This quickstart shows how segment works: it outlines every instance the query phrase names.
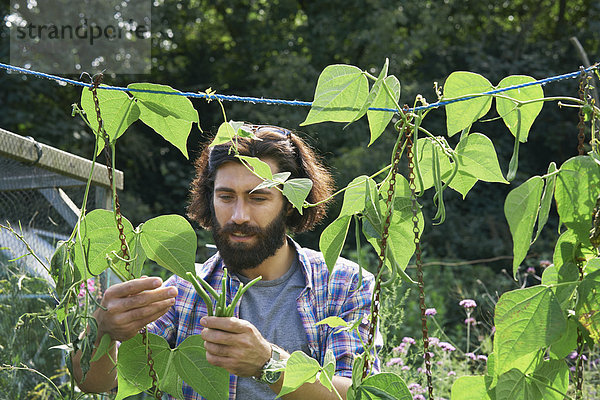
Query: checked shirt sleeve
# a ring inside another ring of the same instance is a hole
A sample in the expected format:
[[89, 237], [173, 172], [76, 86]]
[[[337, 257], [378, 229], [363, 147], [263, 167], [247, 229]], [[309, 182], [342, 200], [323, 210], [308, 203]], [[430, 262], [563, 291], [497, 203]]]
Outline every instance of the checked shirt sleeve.
[[[370, 313], [371, 301], [374, 284], [374, 276], [365, 272], [360, 287], [357, 267], [353, 265], [334, 269], [328, 287], [328, 293], [330, 309], [328, 313], [342, 318], [349, 323], [358, 320], [362, 321], [359, 327], [360, 336], [365, 343], [368, 338], [369, 327], [367, 319]], [[351, 378], [354, 355], [364, 353], [364, 348], [356, 332], [341, 331], [337, 328], [328, 328], [325, 349], [332, 349], [337, 361], [336, 374]], [[374, 372], [379, 372], [379, 361], [377, 358], [373, 367]], [[376, 343], [380, 344], [379, 332], [377, 330]]]

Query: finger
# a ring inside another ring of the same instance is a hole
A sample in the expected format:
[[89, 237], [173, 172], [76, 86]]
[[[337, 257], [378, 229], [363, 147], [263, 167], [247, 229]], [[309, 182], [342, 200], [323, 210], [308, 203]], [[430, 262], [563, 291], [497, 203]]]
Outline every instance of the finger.
[[156, 302], [144, 307], [133, 309], [115, 316], [115, 324], [127, 326], [138, 326], [142, 327], [149, 323], [154, 321], [167, 312], [174, 303], [174, 299], [167, 299], [162, 301]]
[[233, 317], [222, 317], [206, 316], [201, 318], [200, 323], [203, 326], [207, 328], [216, 329], [228, 332], [235, 333], [243, 333], [247, 332], [252, 329], [253, 325], [247, 321]]
[[159, 277], [148, 277], [146, 278], [140, 278], [117, 284], [110, 287], [106, 292], [108, 294], [112, 297], [125, 297], [137, 294], [147, 290], [150, 290], [158, 288], [162, 285], [162, 279]]
[[201, 331], [201, 336], [205, 341], [220, 345], [230, 345], [236, 341], [237, 334], [228, 332], [222, 330], [206, 328]]
[[114, 314], [124, 312], [138, 308], [146, 307], [150, 304], [177, 297], [177, 287], [161, 287], [161, 288], [150, 290], [123, 298], [113, 298], [105, 299], [104, 304], [108, 311]]
[[215, 356], [224, 357], [230, 357], [230, 347], [225, 345], [216, 344], [211, 342], [205, 342], [205, 348], [206, 352], [211, 354]]

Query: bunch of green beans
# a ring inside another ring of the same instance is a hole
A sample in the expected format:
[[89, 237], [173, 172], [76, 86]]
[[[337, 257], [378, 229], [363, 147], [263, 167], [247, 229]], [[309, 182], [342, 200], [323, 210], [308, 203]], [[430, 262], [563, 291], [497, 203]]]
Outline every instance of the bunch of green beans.
[[[241, 282], [237, 293], [229, 305], [226, 304], [228, 272], [225, 267], [221, 284], [222, 286], [222, 290], [220, 294], [209, 284], [203, 279], [194, 275], [193, 273], [187, 271], [187, 275], [194, 286], [197, 292], [206, 304], [208, 316], [227, 317], [232, 317], [234, 313], [236, 305], [241, 299], [246, 290], [247, 290], [257, 282], [262, 279], [262, 275], [257, 277], [245, 285]], [[213, 303], [210, 297], [211, 295], [216, 301], [216, 307], [213, 314]]]

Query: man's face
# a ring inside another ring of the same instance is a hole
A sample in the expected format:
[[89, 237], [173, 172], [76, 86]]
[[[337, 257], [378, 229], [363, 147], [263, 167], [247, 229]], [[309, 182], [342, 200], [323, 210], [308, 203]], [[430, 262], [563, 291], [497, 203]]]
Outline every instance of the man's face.
[[[234, 162], [228, 162], [218, 168], [215, 177], [213, 197], [213, 222], [212, 231], [214, 240], [219, 252], [228, 268], [235, 272], [239, 272], [257, 267], [266, 259], [274, 254], [285, 242], [285, 220], [287, 212], [287, 205], [280, 191], [274, 188], [260, 189], [250, 193], [262, 180], [257, 177], [242, 164]], [[273, 172], [277, 172], [277, 166], [271, 160], [265, 159]]]

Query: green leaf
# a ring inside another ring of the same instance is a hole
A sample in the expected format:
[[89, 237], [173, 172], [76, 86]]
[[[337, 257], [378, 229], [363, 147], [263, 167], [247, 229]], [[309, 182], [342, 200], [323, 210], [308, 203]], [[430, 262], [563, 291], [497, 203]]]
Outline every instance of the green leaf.
[[327, 349], [325, 356], [322, 370], [319, 376], [319, 380], [323, 386], [324, 386], [330, 391], [332, 391], [332, 382], [336, 367], [336, 359], [332, 349]]
[[[450, 137], [466, 128], [483, 116], [488, 112], [491, 106], [492, 96], [480, 96], [468, 100], [460, 101], [446, 105], [446, 115], [448, 136]], [[467, 95], [482, 93], [493, 89], [492, 85], [487, 79], [480, 75], [470, 72], [458, 71], [452, 73], [447, 79], [443, 88], [443, 96], [442, 101]]]
[[543, 179], [538, 176], [534, 176], [518, 187], [514, 189], [507, 195], [504, 206], [504, 212], [509, 225], [513, 241], [513, 275], [516, 277], [520, 264], [524, 260], [532, 241], [533, 230], [539, 209], [543, 186]]
[[359, 119], [364, 116], [367, 111], [377, 96], [379, 92], [382, 88], [382, 81], [386, 78], [388, 71], [389, 64], [389, 60], [387, 57], [386, 60], [379, 75], [368, 94], [367, 99], [351, 121], [344, 127], [346, 127]]
[[367, 188], [366, 182], [369, 178], [365, 175], [362, 175], [352, 180], [347, 186], [348, 188], [344, 193], [344, 197], [342, 206], [339, 217], [360, 213], [364, 210], [365, 206], [366, 186]]
[[[526, 142], [532, 125], [542, 109], [543, 105], [543, 101], [531, 103], [520, 107], [521, 112], [520, 133], [518, 137], [520, 142]], [[498, 97], [496, 100], [496, 108], [498, 113], [502, 118], [504, 122], [514, 136], [517, 137], [518, 122], [518, 118], [516, 110], [516, 103], [507, 99]], [[527, 101], [544, 98], [544, 94], [541, 85], [534, 85], [510, 90], [502, 93], [503, 96], [507, 96], [519, 101]], [[520, 75], [505, 77], [499, 84], [498, 88], [504, 88], [515, 85], [518, 85], [536, 81], [532, 77]]]
[[209, 147], [211, 147], [222, 144], [232, 141], [234, 136], [235, 136], [236, 132], [229, 122], [223, 122], [219, 127], [216, 135]]
[[341, 122], [347, 122], [351, 121], [361, 108], [367, 99], [369, 90], [368, 81], [362, 70], [354, 66], [338, 64], [327, 66], [322, 72], [318, 80], [314, 98], [311, 108], [307, 117], [300, 125], [302, 126], [326, 121]]
[[[559, 265], [551, 265], [545, 269], [542, 275], [542, 285], [550, 286], [553, 285], [562, 284], [557, 286], [552, 286], [554, 292], [558, 301], [563, 309], [571, 308], [572, 295], [578, 284], [579, 274], [577, 266], [572, 262]], [[569, 282], [573, 283], [570, 285], [564, 285]]]
[[303, 210], [303, 205], [311, 190], [314, 182], [307, 178], [295, 178], [289, 180], [284, 183], [283, 190], [283, 194], [298, 211], [302, 216]]
[[319, 243], [319, 247], [324, 256], [326, 264], [330, 272], [332, 271], [344, 245], [350, 224], [351, 216], [347, 215], [348, 216], [339, 217], [331, 223], [328, 227], [324, 229], [320, 237]]
[[491, 400], [491, 398], [487, 392], [486, 377], [482, 375], [476, 376], [462, 376], [455, 380], [451, 389], [451, 400]]
[[178, 346], [173, 361], [174, 367], [183, 380], [202, 396], [209, 400], [218, 400], [227, 399], [229, 394], [229, 375], [228, 371], [222, 368], [214, 366], [206, 361], [206, 352], [203, 345], [204, 341], [200, 335], [193, 335], [188, 337]]
[[[366, 219], [375, 229], [379, 234], [378, 238], [381, 238], [382, 222], [383, 224], [379, 200], [379, 195], [375, 181], [370, 179], [365, 181], [365, 198], [364, 215]], [[365, 229], [363, 224], [363, 230]]]
[[[535, 400], [545, 399], [561, 400], [565, 397], [556, 391], [566, 393], [568, 385], [568, 369], [564, 361], [551, 360], [540, 363], [532, 374], [525, 374], [521, 371], [517, 369], [512, 369], [500, 376], [495, 390], [497, 399], [512, 399]], [[553, 390], [549, 387], [551, 387], [557, 390]]]
[[[181, 151], [186, 158], [188, 158], [187, 147], [187, 140], [191, 129], [192, 123], [199, 123], [199, 117], [190, 100], [184, 96], [177, 95], [137, 92], [132, 92], [132, 95], [138, 100], [138, 104], [140, 111], [140, 118], [144, 123], [152, 128], [167, 141], [171, 143]], [[146, 83], [134, 83], [127, 86], [131, 89], [160, 91], [171, 93], [182, 93], [166, 85]]]
[[[552, 175], [552, 176], [545, 178], [545, 185], [544, 190], [541, 201], [538, 219], [537, 227], [537, 231], [534, 239], [532, 243], [536, 241], [540, 234], [542, 229], [545, 225], [548, 219], [549, 214], [555, 189], [556, 181], [556, 175]], [[553, 161], [549, 166], [547, 172], [548, 174], [552, 173], [556, 171], [556, 165]]]
[[576, 308], [576, 314], [579, 321], [588, 331], [591, 337], [596, 344], [600, 343], [600, 271], [595, 271], [585, 276], [579, 287], [579, 295]]
[[345, 320], [340, 317], [336, 316], [332, 316], [324, 319], [316, 323], [317, 327], [319, 325], [325, 324], [332, 328], [336, 328], [342, 326], [347, 328], [348, 324]]
[[562, 360], [569, 355], [572, 351], [576, 349], [577, 345], [577, 330], [578, 324], [571, 318], [567, 318], [567, 327], [558, 341], [551, 345], [549, 352], [550, 357], [558, 360]]
[[[139, 334], [122, 343], [119, 349], [118, 365], [117, 365], [119, 381], [121, 384], [121, 378], [127, 381], [126, 387], [129, 391], [133, 386], [142, 391], [147, 390], [152, 386], [152, 380], [149, 375], [149, 368], [147, 364], [146, 346], [142, 343], [142, 336]], [[171, 366], [170, 360], [173, 356], [173, 352], [164, 338], [153, 334], [148, 333], [147, 336], [152, 352], [152, 357], [154, 361], [154, 368], [158, 378], [159, 384], [159, 388], [178, 398], [182, 399], [181, 390], [181, 385], [177, 386], [177, 381], [175, 371]], [[118, 388], [120, 393], [121, 387]]]
[[361, 354], [354, 354], [353, 364], [352, 371], [352, 388], [357, 388], [362, 382], [362, 376], [364, 365], [366, 352]]
[[284, 378], [281, 390], [278, 395], [278, 398], [294, 391], [305, 383], [312, 383], [316, 381], [316, 375], [320, 370], [320, 366], [318, 362], [301, 351], [294, 351], [288, 360], [285, 369]]
[[494, 146], [490, 139], [484, 135], [479, 133], [472, 133], [461, 139], [455, 150], [458, 156], [459, 162], [459, 172], [466, 173], [482, 181], [490, 182], [509, 183], [502, 174], [499, 164]]
[[143, 392], [146, 389], [141, 389], [135, 384], [124, 378], [122, 374], [118, 374], [117, 378], [118, 380], [118, 391], [115, 400], [122, 400], [135, 395]]
[[566, 322], [559, 303], [551, 289], [545, 286], [537, 286], [529, 288], [515, 290], [503, 294], [496, 305], [495, 318], [496, 332], [494, 338], [494, 352], [497, 356], [496, 374], [501, 374], [509, 370], [513, 367], [512, 363], [520, 358], [536, 352], [558, 341], [566, 327]]
[[265, 162], [256, 157], [251, 157], [247, 156], [237, 155], [236, 157], [242, 160], [248, 164], [254, 172], [256, 174], [261, 178], [271, 180], [273, 179], [273, 175], [270, 166]]
[[[412, 394], [401, 377], [393, 373], [387, 372], [384, 372], [367, 377], [357, 388], [360, 391], [366, 391], [372, 394], [368, 394], [368, 399], [384, 399], [407, 400], [412, 400]], [[375, 393], [375, 396], [370, 395]]]
[[[394, 202], [394, 211], [389, 229], [388, 245], [395, 260], [398, 264], [401, 270], [405, 270], [415, 250], [414, 237], [414, 224], [412, 220], [413, 215], [412, 208], [412, 201], [408, 198], [396, 198]], [[421, 235], [424, 228], [424, 219], [420, 208], [417, 213], [419, 231]], [[381, 204], [382, 208], [386, 204], [382, 200]]]
[[[110, 141], [112, 143], [122, 135], [130, 125], [138, 119], [140, 115], [139, 108], [132, 98], [122, 91], [98, 89], [97, 93], [103, 124]], [[85, 112], [89, 123], [96, 135], [99, 127], [92, 92], [87, 88], [83, 88], [81, 96], [81, 107]], [[101, 142], [99, 153], [103, 147], [103, 142]]]
[[591, 273], [595, 271], [600, 270], [600, 257], [589, 259], [584, 267], [584, 271], [587, 273]]
[[589, 232], [592, 227], [591, 217], [596, 201], [600, 192], [600, 167], [590, 156], [577, 156], [566, 161], [561, 167], [557, 179], [555, 193], [554, 194], [561, 223], [565, 225], [566, 227], [575, 231], [578, 237], [579, 241], [584, 241], [589, 243]]
[[141, 243], [141, 235], [140, 226], [133, 231], [132, 235], [133, 237], [131, 241], [129, 241], [129, 248], [132, 261], [131, 262], [130, 267], [131, 275], [136, 278], [140, 278], [143, 268], [144, 264], [147, 258]]
[[162, 215], [146, 222], [142, 225], [141, 232], [141, 243], [147, 257], [180, 277], [185, 277], [187, 271], [195, 273], [195, 256], [197, 245], [197, 238], [195, 232], [187, 220], [181, 216], [177, 215]]
[[[124, 263], [116, 258], [111, 252], [114, 251], [121, 256], [121, 243], [113, 212], [108, 210], [97, 209], [88, 213], [82, 220], [80, 226], [80, 232], [77, 237], [81, 236], [81, 242], [83, 245], [83, 254], [82, 254], [79, 240], [74, 244], [75, 256], [74, 261], [76, 266], [80, 272], [82, 277], [88, 276], [89, 274], [98, 275], [108, 267], [107, 257], [112, 259], [120, 272], [126, 276], [128, 275], [124, 268]], [[123, 232], [128, 240], [132, 240], [133, 226], [124, 216], [122, 222], [124, 226]], [[89, 271], [85, 271], [84, 253], [87, 258]]]
[[438, 146], [438, 154], [443, 154], [440, 158], [440, 172], [441, 176], [449, 177], [452, 167], [449, 158], [443, 153], [437, 144], [434, 144], [434, 139], [428, 137], [424, 138], [418, 139], [417, 150], [418, 148], [418, 161], [421, 174], [423, 181], [423, 187], [421, 188], [416, 178], [415, 181], [417, 192], [422, 192], [434, 186], [433, 171], [433, 146]]
[[102, 337], [94, 355], [91, 359], [90, 362], [94, 362], [98, 360], [104, 355], [108, 352], [111, 341], [111, 336], [107, 333], [105, 333]]
[[[380, 108], [395, 109], [400, 96], [401, 88], [400, 83], [396, 77], [392, 75], [385, 78], [384, 81], [390, 91], [393, 95], [393, 100], [389, 95], [385, 88], [383, 83], [375, 83], [372, 89], [376, 94], [375, 98], [369, 107], [374, 108]], [[370, 140], [368, 146], [374, 143], [382, 134], [395, 113], [390, 111], [367, 110], [367, 116], [370, 132]]]

